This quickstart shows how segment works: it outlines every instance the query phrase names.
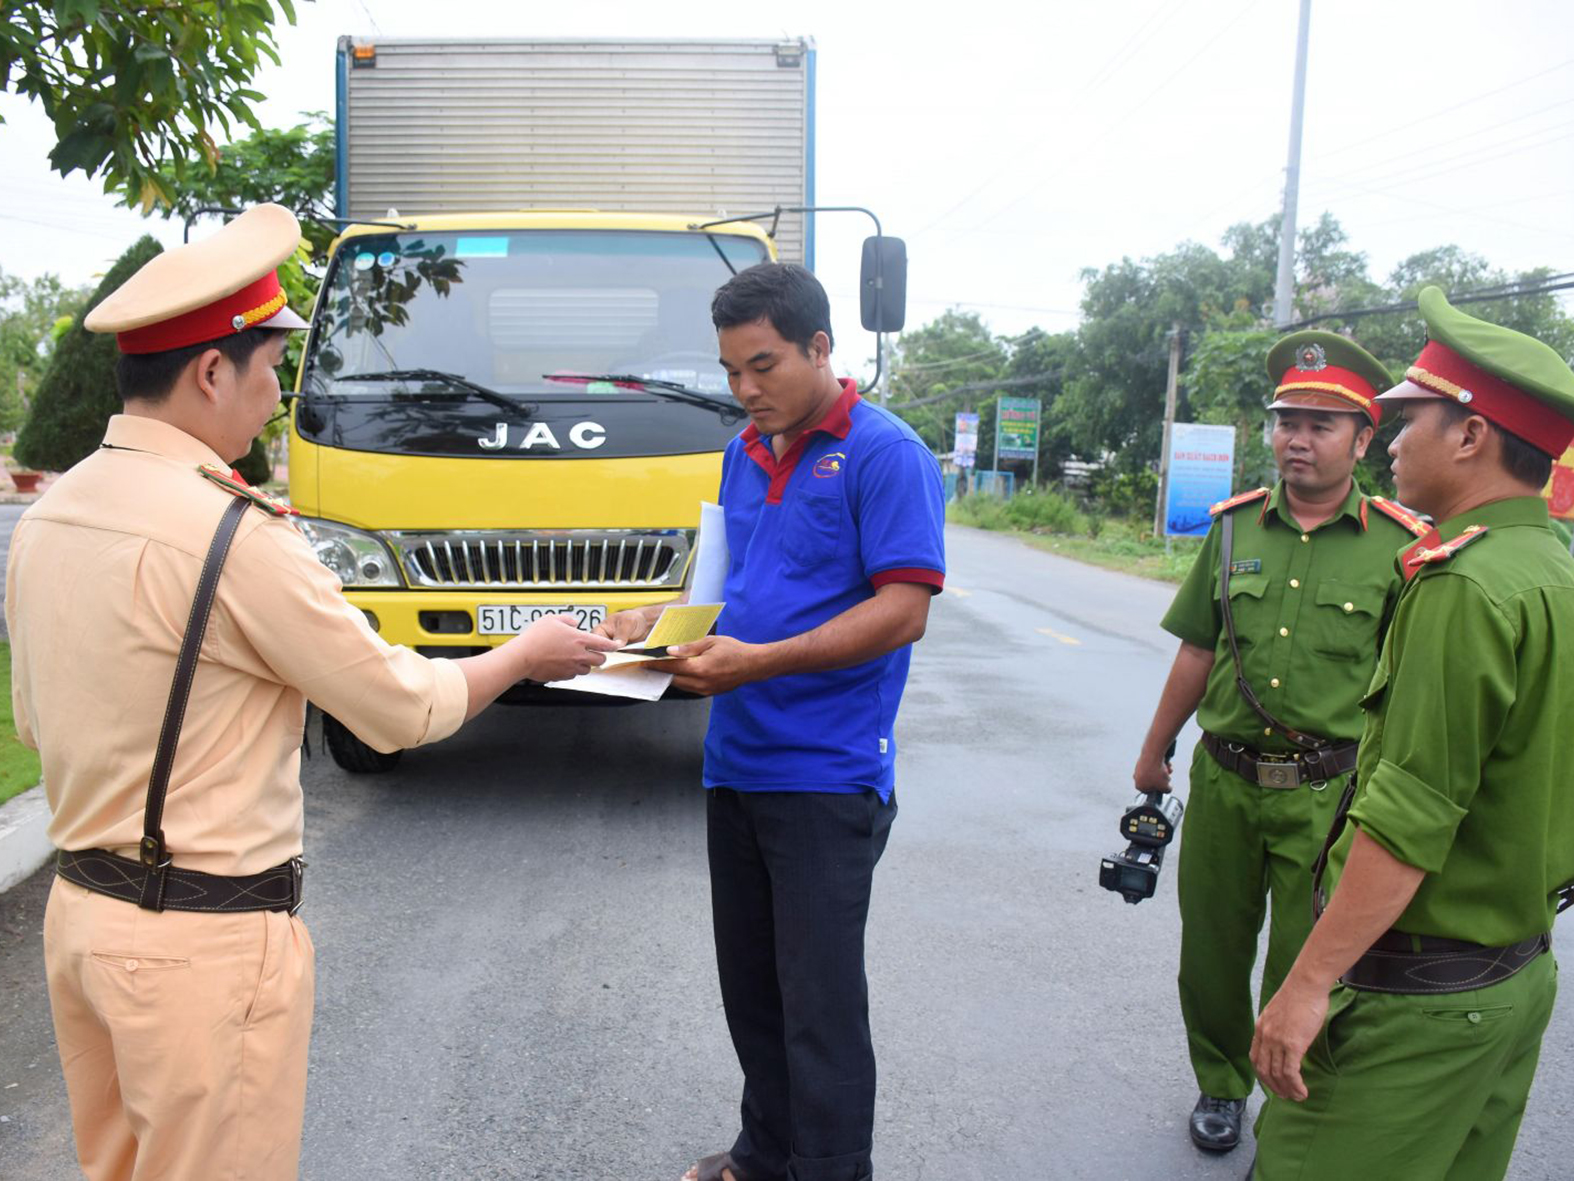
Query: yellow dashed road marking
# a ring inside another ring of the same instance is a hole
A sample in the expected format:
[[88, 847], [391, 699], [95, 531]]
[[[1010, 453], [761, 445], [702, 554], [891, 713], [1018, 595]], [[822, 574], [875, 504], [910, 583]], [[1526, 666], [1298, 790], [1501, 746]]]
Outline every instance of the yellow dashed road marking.
[[1067, 645], [1077, 646], [1081, 646], [1081, 641], [1071, 636], [1067, 635], [1046, 627], [1041, 627], [1036, 629], [1037, 633], [1047, 636]]

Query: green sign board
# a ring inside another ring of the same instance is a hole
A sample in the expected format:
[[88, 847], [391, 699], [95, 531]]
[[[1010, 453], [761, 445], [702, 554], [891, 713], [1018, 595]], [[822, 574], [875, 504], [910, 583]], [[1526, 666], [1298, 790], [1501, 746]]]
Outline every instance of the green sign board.
[[1039, 425], [1041, 402], [1037, 399], [1000, 397], [998, 406], [996, 455], [998, 459], [1036, 459], [1038, 453]]

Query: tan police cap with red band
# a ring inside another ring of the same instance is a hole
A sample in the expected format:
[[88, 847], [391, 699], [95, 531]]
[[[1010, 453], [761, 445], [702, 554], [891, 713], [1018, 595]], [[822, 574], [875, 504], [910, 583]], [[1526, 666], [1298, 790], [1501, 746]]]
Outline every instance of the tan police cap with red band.
[[1562, 455], [1574, 438], [1574, 372], [1553, 347], [1520, 332], [1470, 316], [1450, 305], [1440, 288], [1428, 287], [1419, 292], [1418, 305], [1430, 339], [1402, 382], [1379, 397], [1384, 402], [1439, 398], [1456, 402], [1554, 458]]
[[1377, 403], [1378, 392], [1392, 384], [1391, 376], [1378, 360], [1349, 338], [1324, 330], [1310, 329], [1289, 334], [1272, 345], [1267, 358], [1268, 376], [1276, 382], [1275, 399], [1267, 408], [1275, 410], [1302, 409], [1363, 414], [1374, 426], [1380, 421], [1382, 409]]
[[89, 313], [83, 324], [91, 332], [116, 334], [120, 352], [134, 354], [162, 352], [211, 341], [252, 328], [303, 329], [309, 325], [289, 309], [277, 276], [277, 267], [294, 253], [300, 240], [299, 223], [289, 210], [277, 204], [263, 204], [249, 209], [205, 239], [158, 254]]

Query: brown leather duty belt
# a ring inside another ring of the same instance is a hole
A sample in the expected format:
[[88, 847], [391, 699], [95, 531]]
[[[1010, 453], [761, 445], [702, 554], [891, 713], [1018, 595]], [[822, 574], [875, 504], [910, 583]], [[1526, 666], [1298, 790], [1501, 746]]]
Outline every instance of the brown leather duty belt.
[[1298, 787], [1304, 783], [1322, 783], [1355, 770], [1358, 745], [1353, 742], [1339, 743], [1320, 748], [1299, 751], [1293, 754], [1268, 755], [1205, 731], [1200, 743], [1222, 767], [1261, 787], [1286, 790]]
[[1447, 938], [1413, 935], [1390, 929], [1341, 978], [1340, 982], [1357, 990], [1399, 994], [1448, 994], [1480, 989], [1506, 980], [1550, 949], [1550, 934], [1541, 934], [1511, 945], [1492, 947]]
[[[158, 892], [147, 909], [211, 912], [287, 911], [293, 914], [301, 906], [304, 861], [297, 857], [256, 875], [220, 876], [168, 865], [157, 876]], [[142, 863], [102, 850], [96, 849], [75, 852], [60, 851], [55, 868], [59, 877], [97, 893], [142, 905], [148, 874]]]

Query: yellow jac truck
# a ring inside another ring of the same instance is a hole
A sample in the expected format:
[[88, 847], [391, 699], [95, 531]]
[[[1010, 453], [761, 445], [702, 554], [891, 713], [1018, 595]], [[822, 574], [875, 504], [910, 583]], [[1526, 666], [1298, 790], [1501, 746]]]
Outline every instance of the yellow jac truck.
[[[343, 228], [331, 254], [300, 370], [289, 435], [289, 494], [315, 551], [384, 638], [434, 656], [467, 655], [504, 640], [547, 612], [573, 611], [585, 627], [618, 610], [674, 598], [683, 590], [701, 501], [716, 495], [722, 450], [745, 423], [718, 363], [708, 310], [711, 293], [737, 270], [775, 257], [814, 265], [813, 46], [807, 41], [353, 41], [339, 44], [337, 206]], [[865, 243], [865, 300], [884, 298], [882, 332], [900, 328], [899, 240]], [[399, 756], [375, 751], [327, 717], [326, 742], [339, 765], [358, 772], [390, 768]], [[519, 686], [514, 701], [543, 701], [552, 691]]]

